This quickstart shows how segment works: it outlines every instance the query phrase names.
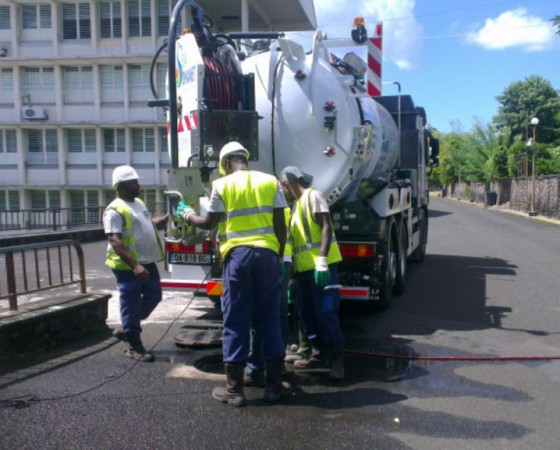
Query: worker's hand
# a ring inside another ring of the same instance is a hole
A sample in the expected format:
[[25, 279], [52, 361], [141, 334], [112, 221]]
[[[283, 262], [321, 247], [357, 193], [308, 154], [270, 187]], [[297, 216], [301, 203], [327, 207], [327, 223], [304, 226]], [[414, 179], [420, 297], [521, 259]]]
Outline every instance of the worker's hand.
[[148, 281], [150, 277], [150, 273], [149, 272], [143, 265], [139, 264], [137, 264], [133, 269], [134, 274], [137, 279], [143, 282]]
[[297, 295], [297, 282], [293, 279], [289, 281], [287, 289], [288, 303], [290, 304], [294, 304], [296, 303]]
[[283, 281], [285, 276], [286, 276], [286, 270], [283, 259], [281, 257], [279, 260], [279, 284], [282, 284]]
[[169, 214], [164, 214], [166, 215], [156, 218], [153, 219], [153, 222], [155, 226], [158, 230], [161, 230], [165, 228], [169, 220]]
[[330, 273], [329, 268], [327, 262], [327, 258], [322, 256], [318, 256], [316, 261], [314, 275], [315, 284], [320, 287], [324, 287], [329, 284], [330, 278]]
[[185, 220], [188, 221], [188, 219], [189, 215], [195, 212], [193, 208], [189, 205], [181, 201], [180, 201], [177, 208], [176, 215], [177, 217]]

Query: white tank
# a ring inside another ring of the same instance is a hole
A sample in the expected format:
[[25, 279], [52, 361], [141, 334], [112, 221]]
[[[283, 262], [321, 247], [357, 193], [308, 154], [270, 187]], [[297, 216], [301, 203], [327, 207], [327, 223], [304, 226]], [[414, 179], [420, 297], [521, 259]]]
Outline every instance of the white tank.
[[[259, 161], [251, 163], [251, 167], [278, 174], [287, 165], [297, 165], [303, 171], [314, 176], [313, 186], [325, 193], [331, 203], [341, 195], [347, 196], [351, 191], [356, 191], [361, 180], [368, 179], [386, 178], [398, 159], [396, 124], [386, 109], [367, 96], [359, 96], [352, 92], [353, 77], [339, 73], [329, 62], [330, 51], [323, 42], [317, 42], [313, 53], [306, 55], [300, 45], [288, 40], [282, 39], [272, 45], [272, 51], [249, 57], [242, 63], [243, 73], [255, 73], [256, 110], [262, 118], [259, 122]], [[333, 129], [328, 129], [325, 125], [325, 117], [335, 117]], [[335, 108], [332, 112], [324, 108], [327, 102], [333, 102]]]

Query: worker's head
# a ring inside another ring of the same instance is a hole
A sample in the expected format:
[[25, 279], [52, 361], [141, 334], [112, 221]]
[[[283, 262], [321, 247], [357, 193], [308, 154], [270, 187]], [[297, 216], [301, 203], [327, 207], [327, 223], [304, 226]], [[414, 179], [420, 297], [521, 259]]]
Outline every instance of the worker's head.
[[139, 195], [140, 186], [138, 182], [139, 176], [135, 169], [127, 165], [123, 165], [115, 168], [112, 174], [112, 186], [117, 189], [120, 197], [127, 198], [125, 197], [133, 198]]
[[244, 146], [238, 142], [233, 141], [228, 143], [223, 146], [220, 152], [219, 159], [219, 173], [222, 175], [226, 175], [231, 174], [233, 170], [231, 162], [235, 159], [239, 160], [247, 166], [250, 153]]
[[312, 183], [313, 179], [312, 175], [303, 172], [296, 166], [287, 166], [280, 172], [279, 179], [285, 194], [288, 200], [299, 198], [302, 191], [309, 187]]

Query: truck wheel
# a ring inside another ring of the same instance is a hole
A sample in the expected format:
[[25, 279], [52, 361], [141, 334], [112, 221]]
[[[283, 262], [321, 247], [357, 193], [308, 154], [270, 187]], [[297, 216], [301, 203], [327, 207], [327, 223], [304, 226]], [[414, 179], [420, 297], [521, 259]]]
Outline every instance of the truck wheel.
[[406, 226], [406, 222], [403, 221], [398, 229], [398, 240], [397, 238], [398, 247], [396, 250], [397, 259], [396, 264], [396, 275], [393, 293], [397, 295], [401, 294], [405, 291], [407, 267], [407, 254], [408, 242]]
[[386, 240], [380, 247], [383, 257], [383, 261], [381, 265], [381, 272], [380, 276], [381, 280], [380, 297], [380, 304], [381, 308], [386, 309], [390, 304], [396, 277], [397, 267], [397, 258], [396, 247], [394, 238], [395, 234], [395, 223], [393, 219], [388, 219], [386, 230]]
[[426, 210], [424, 210], [423, 219], [421, 223], [420, 240], [420, 244], [412, 253], [410, 259], [415, 262], [419, 262], [423, 261], [426, 254], [427, 241], [428, 235], [428, 215]]

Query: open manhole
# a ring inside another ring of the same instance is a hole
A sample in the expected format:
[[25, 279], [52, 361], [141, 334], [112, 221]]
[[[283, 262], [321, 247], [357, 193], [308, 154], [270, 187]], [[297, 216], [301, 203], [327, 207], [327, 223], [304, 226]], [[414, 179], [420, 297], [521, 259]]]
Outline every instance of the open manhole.
[[225, 370], [224, 367], [223, 358], [222, 354], [213, 354], [200, 358], [194, 362], [194, 367], [199, 370], [206, 373], [218, 374], [223, 375]]
[[174, 340], [176, 345], [180, 347], [201, 347], [218, 346], [222, 344], [222, 338], [223, 334], [221, 329], [206, 329], [189, 329], [182, 332], [175, 336]]

